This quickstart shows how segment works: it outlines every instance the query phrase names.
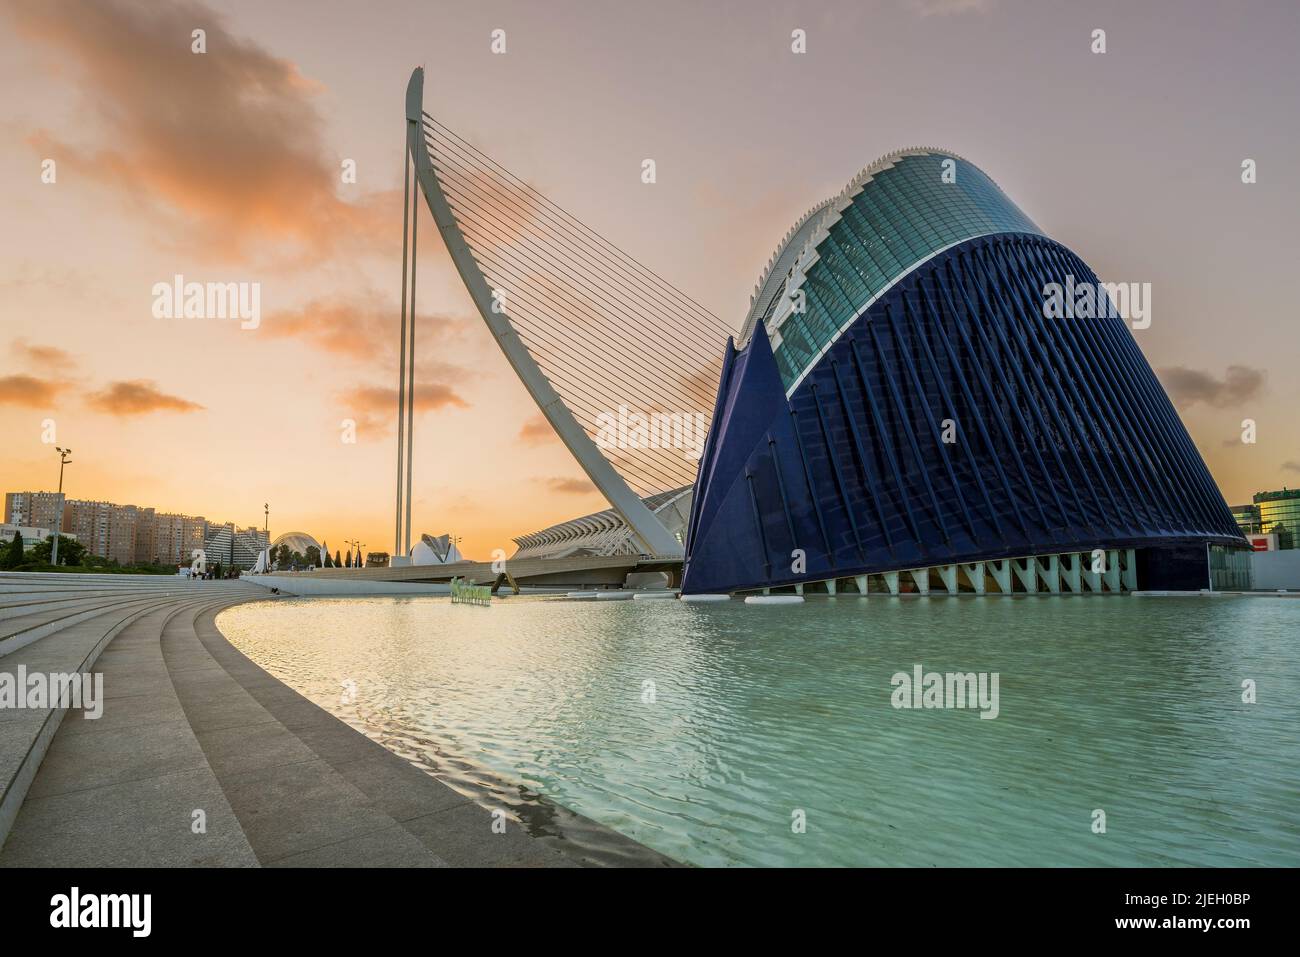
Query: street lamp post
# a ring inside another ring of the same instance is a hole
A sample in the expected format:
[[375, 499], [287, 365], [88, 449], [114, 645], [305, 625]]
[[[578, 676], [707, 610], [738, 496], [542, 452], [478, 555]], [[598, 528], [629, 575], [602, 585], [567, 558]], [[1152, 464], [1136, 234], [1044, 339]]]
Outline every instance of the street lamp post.
[[72, 450], [56, 447], [61, 459], [58, 489], [58, 496], [56, 500], [56, 510], [57, 514], [53, 534], [51, 554], [51, 566], [58, 566], [58, 545], [61, 532], [63, 509], [63, 502], [62, 493], [64, 468], [68, 461]]
[[269, 503], [264, 503], [264, 537], [266, 543], [264, 547], [265, 561], [265, 570], [270, 572], [270, 563], [271, 559], [270, 554], [269, 525]]

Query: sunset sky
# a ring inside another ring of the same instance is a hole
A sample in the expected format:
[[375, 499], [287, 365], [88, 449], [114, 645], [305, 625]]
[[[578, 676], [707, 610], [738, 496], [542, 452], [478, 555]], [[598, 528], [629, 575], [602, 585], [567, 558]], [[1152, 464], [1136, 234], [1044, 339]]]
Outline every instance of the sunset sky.
[[[1006, 0], [900, 0], [784, 3], [374, 2], [126, 2], [122, 0], [0, 0], [0, 491], [54, 488], [59, 464], [43, 421], [54, 419], [58, 445], [73, 448], [66, 493], [256, 525], [270, 502], [272, 534], [301, 529], [336, 546], [357, 537], [371, 550], [392, 548], [404, 89], [413, 66], [426, 68], [425, 109], [737, 328], [760, 270], [793, 220], [883, 153], [916, 144], [947, 148], [978, 164], [1052, 237], [1073, 249], [1105, 280], [1152, 283], [1153, 323], [1137, 335], [1231, 505], [1260, 489], [1300, 485], [1300, 328], [1291, 284], [1300, 261], [1300, 94], [1294, 64], [1300, 6], [1292, 2], [1041, 3]], [[511, 548], [510, 537], [606, 506], [540, 418], [474, 310], [424, 210], [421, 224], [414, 531], [459, 533], [471, 558]], [[152, 287], [179, 274], [191, 281], [260, 282], [262, 323], [154, 318]], [[1257, 421], [1257, 444], [1240, 442], [1242, 419]], [[807, 54], [790, 53], [793, 29], [807, 31]], [[658, 182], [641, 183], [642, 159], [656, 159]], [[506, 30], [507, 54], [491, 53], [490, 32]], [[1106, 29], [1107, 53], [1090, 52], [1093, 29]], [[1256, 160], [1258, 183], [1242, 184], [1241, 162]], [[191, 53], [192, 30], [206, 30], [206, 54]], [[342, 420], [358, 422], [357, 443], [342, 442]], [[357, 183], [342, 182], [342, 163], [355, 160]]]

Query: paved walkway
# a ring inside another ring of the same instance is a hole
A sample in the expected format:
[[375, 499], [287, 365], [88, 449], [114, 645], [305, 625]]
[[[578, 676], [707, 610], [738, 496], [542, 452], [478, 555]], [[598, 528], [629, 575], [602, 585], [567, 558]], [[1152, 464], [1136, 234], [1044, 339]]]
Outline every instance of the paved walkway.
[[[8, 776], [6, 801], [21, 802], [0, 852], [0, 866], [534, 866], [561, 867], [600, 863], [667, 864], [667, 860], [610, 831], [600, 835], [609, 850], [597, 861], [555, 837], [534, 837], [513, 819], [493, 831], [493, 813], [391, 753], [272, 677], [229, 644], [214, 626], [215, 615], [228, 606], [267, 595], [257, 585], [212, 582], [189, 586], [188, 591], [133, 597], [132, 617], [107, 639], [94, 667], [104, 678], [103, 716], [94, 721], [71, 709], [49, 736], [45, 746], [31, 714], [22, 729], [0, 708], [0, 747], [17, 754], [25, 734], [29, 738], [27, 764], [39, 763], [23, 795], [21, 770]], [[0, 659], [0, 674], [21, 663], [50, 670], [86, 670], [51, 647], [43, 659], [33, 653], [52, 638], [44, 637]], [[124, 616], [117, 606], [76, 623], [84, 645]]]

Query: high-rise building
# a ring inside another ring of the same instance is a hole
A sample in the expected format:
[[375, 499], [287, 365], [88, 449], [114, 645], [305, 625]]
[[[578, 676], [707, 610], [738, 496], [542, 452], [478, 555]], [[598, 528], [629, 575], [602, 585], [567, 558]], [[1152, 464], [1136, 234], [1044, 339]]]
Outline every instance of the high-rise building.
[[139, 530], [140, 509], [134, 506], [113, 506], [109, 519], [109, 539], [108, 548], [105, 556], [121, 565], [128, 565], [135, 561], [137, 550], [137, 538]]
[[1292, 549], [1300, 547], [1300, 489], [1284, 489], [1258, 492], [1253, 497], [1253, 502], [1259, 513], [1259, 532], [1278, 535], [1278, 549]]
[[189, 564], [193, 559], [193, 551], [204, 548], [208, 522], [202, 517], [165, 513], [154, 513], [154, 552], [157, 562], [164, 564]]
[[[156, 517], [154, 509], [106, 502], [73, 499], [68, 501], [65, 528], [75, 533], [91, 554], [113, 560], [123, 565], [139, 562], [152, 562], [157, 560], [163, 563], [179, 562], [177, 544], [168, 538], [160, 544], [156, 529]], [[187, 516], [174, 516], [186, 520]]]
[[[110, 557], [110, 540], [113, 523], [113, 514], [117, 506], [107, 502], [71, 499], [67, 502], [65, 508], [65, 527], [77, 536], [79, 542], [93, 555], [103, 557]], [[134, 546], [134, 537], [132, 533], [132, 554]]]
[[[65, 497], [61, 492], [6, 492], [4, 521], [10, 524], [46, 528], [54, 528]], [[66, 507], [63, 510], [64, 530], [68, 530]]]
[[135, 510], [135, 521], [136, 525], [135, 540], [135, 547], [133, 561], [139, 563], [155, 563], [155, 509], [145, 507], [125, 506]]

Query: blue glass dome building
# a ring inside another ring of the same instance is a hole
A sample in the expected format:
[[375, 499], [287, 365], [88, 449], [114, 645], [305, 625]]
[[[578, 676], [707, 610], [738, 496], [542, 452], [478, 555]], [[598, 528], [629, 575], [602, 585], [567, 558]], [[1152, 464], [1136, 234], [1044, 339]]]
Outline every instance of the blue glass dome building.
[[1212, 580], [1241, 586], [1246, 543], [1196, 448], [1122, 318], [1046, 318], [1045, 287], [1098, 283], [1086, 263], [1042, 232], [979, 168], [944, 150], [916, 149], [892, 154], [860, 172], [840, 194], [810, 211], [788, 234], [760, 280], [737, 347], [728, 343], [712, 426], [700, 464], [687, 534], [683, 592], [734, 592], [795, 586], [837, 591], [1109, 591], [1206, 588]]

